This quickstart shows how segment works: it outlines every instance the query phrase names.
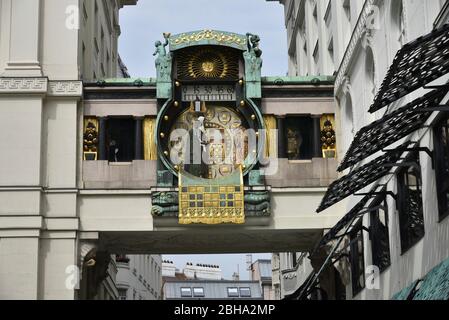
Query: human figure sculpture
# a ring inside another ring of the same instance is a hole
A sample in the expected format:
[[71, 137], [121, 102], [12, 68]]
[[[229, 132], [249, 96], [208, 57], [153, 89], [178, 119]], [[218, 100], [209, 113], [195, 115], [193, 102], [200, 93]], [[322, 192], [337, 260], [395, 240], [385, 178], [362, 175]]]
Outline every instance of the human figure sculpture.
[[244, 58], [245, 62], [245, 76], [247, 84], [247, 91], [249, 95], [259, 96], [261, 94], [260, 92], [261, 70], [263, 62], [262, 57], [262, 51], [259, 47], [260, 37], [250, 33], [246, 33], [247, 41], [247, 51], [243, 53]]
[[194, 119], [192, 128], [189, 132], [190, 140], [190, 159], [189, 163], [185, 163], [185, 170], [190, 173], [198, 177], [207, 178], [208, 176], [208, 165], [210, 164], [208, 152], [209, 139], [208, 138], [204, 123], [205, 119], [204, 116], [199, 116], [195, 121]]
[[260, 58], [262, 54], [262, 50], [259, 48], [260, 38], [258, 35], [250, 34], [252, 33], [246, 33], [247, 41], [248, 52], [254, 55], [258, 58]]
[[169, 42], [170, 33], [164, 33], [165, 42], [163, 43], [160, 41], [156, 41], [155, 44], [156, 49], [153, 55], [154, 56], [158, 55], [155, 62], [156, 68], [158, 81], [164, 82], [170, 82], [171, 80], [172, 58], [171, 53], [167, 53], [166, 48], [168, 46]]
[[204, 122], [205, 118], [204, 116], [200, 116], [198, 119], [197, 124], [197, 130], [195, 130], [195, 133], [196, 137], [200, 143], [202, 150], [205, 153], [207, 151], [206, 148], [208, 144], [207, 134], [205, 129]]

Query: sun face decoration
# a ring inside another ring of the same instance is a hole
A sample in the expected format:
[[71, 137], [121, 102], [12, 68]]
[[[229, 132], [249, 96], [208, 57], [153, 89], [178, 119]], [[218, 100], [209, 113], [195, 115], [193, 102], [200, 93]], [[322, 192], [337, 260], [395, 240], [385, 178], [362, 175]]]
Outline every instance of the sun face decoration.
[[233, 51], [225, 50], [218, 50], [208, 47], [199, 49], [197, 48], [194, 50], [190, 49], [180, 53], [178, 62], [179, 78], [182, 79], [221, 79], [238, 78], [238, 59]]
[[200, 78], [225, 78], [228, 70], [228, 64], [227, 60], [225, 56], [216, 51], [205, 49], [206, 50], [201, 50], [193, 54], [190, 59], [188, 67], [188, 70], [190, 77], [195, 79]]
[[207, 61], [202, 63], [202, 69], [204, 73], [212, 73], [214, 71], [215, 67], [213, 62]]

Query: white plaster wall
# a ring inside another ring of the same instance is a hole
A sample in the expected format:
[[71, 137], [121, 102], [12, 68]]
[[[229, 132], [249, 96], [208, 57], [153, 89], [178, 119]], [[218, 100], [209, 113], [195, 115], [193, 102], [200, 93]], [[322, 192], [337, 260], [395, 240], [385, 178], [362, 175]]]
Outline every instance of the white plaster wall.
[[[139, 190], [124, 192], [119, 190], [101, 191], [84, 191], [79, 198], [79, 212], [81, 231], [153, 231], [153, 219], [151, 215], [151, 198], [149, 193]], [[343, 212], [339, 207], [335, 207], [328, 211], [321, 214], [316, 214], [316, 210], [324, 194], [324, 189], [314, 188], [310, 189], [287, 189], [273, 190], [272, 205], [272, 217], [270, 225], [261, 229], [279, 229], [283, 230], [304, 229], [327, 229], [332, 227], [338, 220]]]
[[[449, 247], [445, 244], [449, 243], [449, 219], [444, 219], [439, 223], [437, 203], [435, 173], [432, 168], [431, 161], [424, 152], [420, 157], [422, 172], [423, 207], [425, 230], [425, 235], [423, 239], [404, 254], [401, 253], [400, 242], [399, 219], [395, 201], [389, 197], [388, 199], [391, 260], [391, 266], [380, 276], [380, 290], [370, 290], [366, 289], [359, 294], [355, 299], [389, 299], [395, 294], [412, 283], [414, 281], [422, 278], [434, 267], [449, 256]], [[365, 265], [372, 265], [372, 258], [371, 243], [368, 238], [367, 234], [364, 235], [365, 247]], [[429, 131], [421, 141], [421, 146], [432, 146], [432, 135]], [[388, 184], [389, 190], [396, 192], [397, 182], [393, 176]], [[369, 217], [364, 217], [364, 225], [369, 227]], [[420, 138], [417, 134], [415, 138]]]
[[37, 237], [34, 238], [0, 238], [0, 300], [34, 300], [38, 298], [38, 262], [39, 258], [38, 253], [39, 245], [39, 241]]
[[72, 100], [59, 100], [47, 99], [44, 110], [43, 129], [44, 134], [43, 139], [42, 154], [44, 167], [42, 181], [45, 186], [55, 188], [72, 188], [76, 187], [77, 142], [77, 102]]
[[71, 6], [78, 7], [80, 0], [42, 0], [41, 19], [41, 57], [41, 61], [43, 72], [48, 77], [53, 80], [69, 80], [78, 79], [78, 39], [79, 29], [72, 28], [65, 23], [70, 20], [69, 14], [72, 11], [65, 11]]
[[157, 116], [157, 101], [154, 99], [150, 100], [128, 100], [126, 104], [121, 100], [116, 102], [108, 100], [85, 101], [83, 110], [85, 116], [95, 116], [99, 117], [112, 116], [116, 116], [131, 115], [136, 117], [151, 116]]
[[39, 245], [39, 285], [39, 294], [38, 299], [53, 300], [73, 300], [75, 297], [75, 290], [70, 288], [71, 282], [69, 276], [66, 272], [66, 270], [70, 270], [68, 267], [77, 265], [76, 246], [76, 242], [75, 238], [71, 239], [57, 239], [58, 235], [55, 234], [53, 239], [41, 239]]
[[58, 218], [77, 217], [77, 195], [76, 191], [60, 191], [62, 192], [46, 193], [42, 196], [42, 214], [50, 218]]
[[[436, 194], [435, 175], [428, 157], [424, 152], [420, 156], [422, 170], [425, 231], [425, 237], [411, 249], [404, 254], [401, 254], [398, 214], [396, 210], [395, 200], [388, 197], [391, 257], [392, 265], [380, 276], [380, 290], [364, 290], [354, 299], [390, 299], [393, 295], [409, 285], [415, 280], [421, 278], [440, 262], [449, 256], [449, 251], [446, 245], [449, 239], [449, 223], [446, 219], [439, 224]], [[391, 18], [392, 10], [390, 3], [384, 1], [381, 9], [380, 29], [374, 31], [371, 40], [376, 68], [375, 76], [378, 89], [399, 47], [397, 39], [398, 32]], [[373, 121], [373, 116], [367, 113], [367, 109], [373, 100], [366, 85], [367, 74], [363, 65], [366, 52], [360, 44], [358, 50], [354, 51], [352, 62], [347, 74], [350, 79], [350, 83], [355, 116], [355, 124], [357, 130]], [[440, 1], [404, 1], [406, 34], [408, 42], [427, 33], [433, 28], [433, 23], [439, 11]], [[423, 137], [423, 132], [417, 132], [409, 138], [414, 141], [421, 141], [421, 145], [433, 148], [432, 135], [428, 132]], [[365, 266], [372, 264], [371, 244], [366, 232], [364, 236], [365, 246]], [[395, 104], [395, 108], [402, 106], [406, 103], [422, 95], [423, 91], [418, 91]], [[397, 184], [395, 178], [389, 178], [382, 181], [388, 184], [388, 189], [396, 193]], [[349, 198], [347, 210], [351, 208], [361, 198]], [[387, 111], [384, 109], [376, 113], [375, 118], [379, 118]], [[341, 117], [341, 127], [349, 126], [345, 118]], [[364, 225], [369, 227], [369, 219], [367, 215], [364, 219]], [[352, 297], [350, 286], [348, 286], [348, 298]], [[343, 100], [343, 93], [339, 92], [339, 98]], [[338, 93], [340, 88], [336, 88]]]
[[10, 20], [9, 11], [9, 3], [4, 1], [0, 1], [0, 75], [4, 73], [4, 69], [8, 58], [9, 42], [9, 38], [10, 34], [9, 29], [9, 18]]
[[40, 183], [41, 147], [42, 111], [42, 101], [41, 97], [31, 96], [10, 96], [0, 98], [0, 149], [5, 153], [0, 159], [0, 186], [38, 186]]
[[149, 194], [137, 195], [133, 195], [125, 194], [120, 191], [116, 193], [112, 192], [108, 194], [98, 195], [80, 196], [79, 201], [79, 214], [81, 225], [81, 230], [86, 231], [153, 231], [153, 219], [151, 213], [151, 199]]
[[[336, 97], [339, 107], [336, 114], [339, 132], [339, 152], [340, 160], [346, 152], [353, 138], [349, 128], [354, 127], [354, 132], [382, 117], [387, 110], [386, 108], [371, 115], [367, 111], [373, 100], [373, 94], [378, 90], [387, 71], [401, 45], [399, 38], [401, 32], [395, 11], [400, 1], [374, 1], [374, 5], [378, 6], [380, 10], [378, 28], [362, 36], [356, 34], [352, 35], [358, 42], [354, 49], [346, 50], [349, 43], [348, 31], [344, 27], [344, 13], [342, 7], [343, 1], [332, 1], [331, 5], [334, 42], [334, 50], [337, 71], [345, 55], [350, 58], [348, 63], [342, 65], [339, 73], [347, 79], [336, 89]], [[415, 280], [421, 277], [441, 261], [449, 256], [449, 250], [446, 244], [449, 243], [449, 223], [447, 218], [438, 224], [438, 218], [435, 179], [435, 174], [431, 167], [428, 157], [423, 152], [421, 159], [423, 182], [424, 216], [426, 233], [424, 238], [405, 254], [401, 256], [398, 217], [394, 201], [389, 198], [390, 220], [390, 239], [392, 266], [381, 275], [381, 290], [364, 290], [356, 299], [387, 299]], [[403, 1], [404, 33], [403, 44], [431, 31], [435, 20], [445, 1], [435, 0], [424, 1], [414, 0]], [[351, 35], [354, 30], [365, 1], [361, 0], [350, 0], [351, 12]], [[375, 64], [374, 82], [375, 92], [373, 92], [369, 81], [373, 75], [368, 74], [365, 66], [367, 50], [372, 50]], [[423, 95], [421, 90], [402, 99], [388, 109], [398, 108]], [[433, 146], [431, 134], [427, 133], [422, 140], [422, 131], [409, 139], [416, 141], [421, 140], [421, 146]], [[365, 260], [367, 265], [372, 263], [369, 238], [365, 233]], [[345, 115], [346, 101], [348, 93], [351, 97], [353, 110], [353, 121]], [[346, 213], [361, 198], [349, 198], [342, 208]], [[384, 180], [388, 182], [388, 189], [396, 191], [396, 179]], [[287, 267], [284, 261], [287, 257], [281, 254], [281, 269]], [[365, 217], [364, 224], [369, 227], [369, 218]], [[314, 43], [308, 43], [309, 50], [313, 50]], [[348, 286], [348, 296], [351, 297], [351, 290]]]
[[[78, 264], [78, 245], [77, 232], [79, 228], [78, 211], [81, 204], [77, 203], [77, 162], [81, 159], [78, 153], [78, 101], [81, 95], [76, 82], [51, 83], [46, 80], [76, 80], [80, 78], [78, 69], [84, 69], [78, 39], [81, 34], [86, 42], [92, 44], [91, 29], [82, 27], [81, 31], [66, 28], [67, 6], [79, 6], [79, 0], [0, 0], [0, 77], [9, 77], [0, 79], [0, 149], [3, 153], [0, 159], [0, 299], [74, 299], [74, 290], [66, 288], [66, 266]], [[109, 65], [106, 65], [106, 53], [96, 59], [105, 63], [105, 77], [115, 75], [117, 53], [118, 21], [119, 1], [88, 1], [89, 4], [99, 3], [98, 23], [102, 25], [105, 35], [103, 53], [109, 52], [110, 58]], [[135, 216], [123, 216], [123, 212], [135, 203], [131, 196], [122, 212], [122, 221], [113, 218], [103, 220], [104, 208], [97, 201], [93, 206], [100, 214], [87, 219], [87, 230], [91, 221], [114, 228]], [[149, 211], [136, 213], [146, 217], [143, 224], [137, 218], [133, 228], [152, 230], [152, 221]], [[93, 66], [86, 62], [86, 70], [93, 74]]]
[[[300, 109], [302, 114], [320, 115], [327, 114], [333, 114], [335, 111], [335, 105], [332, 97], [327, 98], [314, 98], [313, 99], [307, 98], [264, 98], [262, 101], [262, 110], [264, 114], [282, 115], [289, 114], [297, 114]], [[282, 104], [282, 108], [278, 107], [281, 102]]]
[[39, 190], [22, 191], [18, 191], [13, 189], [9, 189], [9, 191], [3, 190], [0, 193], [0, 216], [20, 216], [39, 215], [40, 213], [41, 194]]
[[279, 192], [273, 191], [272, 204], [273, 228], [280, 229], [327, 229], [332, 227], [341, 218], [343, 211], [339, 207], [335, 207], [330, 210], [317, 214], [316, 211], [324, 195], [324, 192], [320, 190], [312, 190], [291, 192]]

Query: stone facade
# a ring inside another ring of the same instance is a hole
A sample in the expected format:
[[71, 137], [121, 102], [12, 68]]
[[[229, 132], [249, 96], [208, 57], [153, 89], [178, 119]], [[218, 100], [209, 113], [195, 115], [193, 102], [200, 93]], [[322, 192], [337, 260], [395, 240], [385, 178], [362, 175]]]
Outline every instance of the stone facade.
[[[324, 159], [319, 141], [320, 116], [333, 113], [333, 77], [262, 78], [255, 87], [263, 94], [260, 102], [267, 115], [275, 116], [281, 124], [285, 117], [306, 117], [314, 138], [313, 151], [308, 160], [287, 160], [285, 147], [273, 148], [282, 159], [282, 177], [296, 177], [287, 181], [272, 178], [271, 201], [273, 209], [270, 216], [250, 216], [243, 226], [222, 225], [211, 228], [179, 225], [176, 217], [156, 217], [151, 214], [151, 193], [158, 192], [155, 160], [136, 160], [124, 163], [83, 160], [84, 130], [84, 117], [126, 117], [139, 122], [143, 116], [155, 117], [158, 113], [155, 79], [122, 79], [97, 81], [101, 78], [116, 77], [118, 61], [116, 42], [119, 34], [118, 11], [123, 5], [134, 5], [136, 1], [6, 0], [0, 2], [0, 147], [7, 155], [0, 159], [0, 299], [116, 299], [121, 293], [114, 283], [122, 274], [122, 266], [111, 261], [111, 254], [150, 255], [156, 254], [247, 252], [309, 250], [325, 229], [330, 228], [341, 216], [341, 211], [334, 210], [324, 218], [313, 214], [330, 181], [336, 177], [331, 168], [336, 166], [334, 159]], [[247, 191], [257, 192], [257, 175], [251, 179], [253, 184]], [[278, 145], [287, 144], [285, 139], [278, 139]]]
[[[389, 107], [370, 114], [368, 110], [397, 52], [404, 44], [430, 32], [434, 28], [447, 22], [447, 1], [378, 1], [374, 0], [360, 1], [292, 1], [280, 1], [285, 7], [287, 34], [289, 40], [290, 74], [320, 74], [324, 69], [328, 73], [336, 72], [335, 97], [337, 104], [337, 123], [340, 143], [338, 154], [341, 162], [353, 139], [356, 132], [365, 126], [423, 95], [423, 91], [419, 90], [399, 100]], [[435, 171], [428, 156], [423, 151], [419, 156], [422, 180], [422, 193], [425, 236], [407, 251], [401, 250], [400, 224], [394, 199], [387, 197], [389, 221], [388, 225], [391, 260], [391, 265], [379, 275], [379, 288], [371, 289], [365, 287], [355, 292], [352, 288], [347, 262], [341, 277], [346, 286], [346, 298], [351, 299], [389, 299], [416, 280], [421, 279], [433, 268], [449, 256], [447, 241], [449, 230], [447, 219], [438, 220], [438, 203], [436, 193]], [[434, 149], [433, 131], [428, 129], [421, 129], [406, 138], [411, 141], [419, 141], [419, 146]], [[365, 270], [373, 264], [372, 244], [368, 233], [363, 233], [364, 248], [363, 253]], [[396, 193], [398, 189], [398, 178], [389, 174], [378, 182]], [[286, 288], [287, 282], [280, 278], [281, 296], [294, 292], [304, 281], [298, 281], [294, 289]], [[347, 212], [362, 198], [353, 196], [346, 203]], [[368, 215], [364, 215], [363, 226], [368, 228], [372, 225]], [[281, 255], [281, 275], [284, 264], [287, 271], [292, 265], [282, 262], [286, 258]], [[437, 115], [435, 113], [426, 124], [433, 124]], [[440, 85], [445, 82], [444, 78], [437, 81]]]
[[[78, 207], [78, 189], [81, 183], [78, 158], [79, 152], [78, 127], [83, 86], [81, 80], [87, 78], [115, 76], [117, 63], [118, 11], [124, 5], [137, 3], [134, 1], [127, 1], [21, 0], [5, 0], [0, 3], [0, 118], [1, 133], [0, 146], [8, 156], [2, 158], [0, 165], [0, 255], [3, 262], [0, 266], [0, 299], [73, 299], [77, 297], [78, 280], [82, 281], [77, 268], [80, 264], [82, 244], [91, 240], [91, 235], [80, 232], [80, 223]], [[117, 289], [105, 283], [115, 277], [114, 267], [110, 266], [104, 283], [110, 288], [100, 292], [101, 298], [117, 298]], [[92, 50], [95, 37], [99, 50], [98, 55]]]
[[127, 256], [117, 256], [116, 260], [118, 272], [117, 274], [116, 281], [120, 300], [159, 300], [163, 297], [161, 296], [162, 282], [162, 263], [160, 255], [131, 255]]

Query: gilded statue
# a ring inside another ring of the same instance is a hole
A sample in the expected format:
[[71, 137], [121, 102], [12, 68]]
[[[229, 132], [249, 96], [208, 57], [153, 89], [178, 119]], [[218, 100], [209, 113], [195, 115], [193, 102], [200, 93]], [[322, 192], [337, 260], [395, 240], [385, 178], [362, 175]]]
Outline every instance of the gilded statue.
[[287, 132], [287, 151], [288, 157], [290, 160], [294, 159], [298, 159], [300, 154], [300, 147], [302, 143], [302, 138], [300, 134], [296, 131], [288, 127]]

